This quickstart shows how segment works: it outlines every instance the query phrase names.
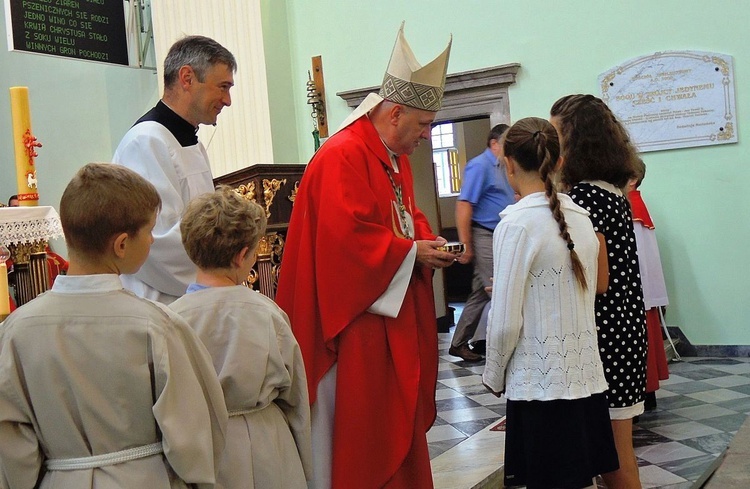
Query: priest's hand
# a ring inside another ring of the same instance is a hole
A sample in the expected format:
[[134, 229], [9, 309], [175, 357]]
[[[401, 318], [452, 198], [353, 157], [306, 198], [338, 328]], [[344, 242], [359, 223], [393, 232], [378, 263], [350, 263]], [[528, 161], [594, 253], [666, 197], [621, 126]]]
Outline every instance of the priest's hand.
[[417, 245], [417, 251], [416, 262], [421, 265], [435, 269], [444, 268], [453, 264], [456, 260], [456, 254], [449, 252], [436, 249], [446, 244], [447, 241], [441, 237], [437, 237], [435, 241], [427, 240], [419, 240], [415, 241]]

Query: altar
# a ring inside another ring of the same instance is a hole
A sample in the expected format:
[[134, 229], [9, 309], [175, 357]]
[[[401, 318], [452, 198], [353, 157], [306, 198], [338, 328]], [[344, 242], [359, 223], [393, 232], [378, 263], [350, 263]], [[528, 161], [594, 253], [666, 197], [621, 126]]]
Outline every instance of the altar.
[[0, 207], [0, 243], [9, 249], [14, 268], [17, 305], [23, 305], [50, 288], [46, 250], [49, 239], [61, 237], [63, 233], [59, 216], [55, 209], [49, 206], [36, 206], [32, 207]]

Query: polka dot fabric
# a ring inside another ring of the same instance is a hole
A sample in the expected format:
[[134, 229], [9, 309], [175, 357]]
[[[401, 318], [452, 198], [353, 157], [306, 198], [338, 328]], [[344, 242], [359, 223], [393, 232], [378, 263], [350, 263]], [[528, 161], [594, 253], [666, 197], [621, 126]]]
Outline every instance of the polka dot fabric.
[[647, 342], [644, 307], [634, 232], [632, 227], [630, 206], [625, 196], [613, 192], [591, 183], [577, 183], [569, 193], [574, 202], [589, 211], [594, 230], [604, 236], [607, 246], [609, 269], [609, 287], [606, 293], [596, 297], [595, 309], [599, 348], [609, 389], [607, 395], [610, 408], [620, 408], [632, 406], [643, 400], [645, 390]]

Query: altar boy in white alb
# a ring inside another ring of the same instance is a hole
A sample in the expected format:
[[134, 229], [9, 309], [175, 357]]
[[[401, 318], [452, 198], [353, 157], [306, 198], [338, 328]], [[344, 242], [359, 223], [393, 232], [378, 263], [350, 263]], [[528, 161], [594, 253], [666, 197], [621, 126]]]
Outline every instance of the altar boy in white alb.
[[122, 276], [124, 286], [142, 297], [168, 304], [184, 294], [187, 287], [195, 279], [196, 269], [185, 253], [181, 243], [179, 224], [180, 216], [188, 202], [199, 195], [214, 191], [214, 186], [206, 150], [198, 140], [197, 131], [200, 124], [216, 124], [218, 115], [224, 107], [231, 104], [230, 91], [237, 65], [234, 56], [216, 41], [202, 36], [189, 36], [178, 41], [171, 47], [164, 61], [164, 95], [155, 107], [138, 120], [122, 139], [113, 158], [114, 162], [128, 167], [147, 179], [157, 188], [162, 201], [162, 209], [153, 232], [155, 241], [147, 261], [135, 275]]
[[57, 276], [52, 289], [12, 313], [0, 327], [0, 488], [90, 489], [214, 487], [227, 420], [225, 402], [208, 353], [186, 322], [164, 306], [139, 298], [122, 288], [119, 274], [136, 272], [148, 255], [160, 200], [155, 187], [129, 169], [113, 164], [90, 164], [83, 167], [70, 182], [61, 199], [60, 214], [70, 258], [68, 275]]
[[183, 241], [188, 254], [198, 267], [197, 281], [189, 286], [187, 294], [169, 306], [185, 318], [209, 350], [224, 393], [229, 414], [226, 448], [217, 480], [218, 488], [307, 489], [306, 479], [312, 479], [310, 412], [305, 371], [300, 349], [291, 329], [287, 316], [271, 299], [243, 285], [255, 262], [255, 253], [266, 226], [266, 213], [259, 205], [244, 199], [227, 186], [216, 192], [198, 197], [189, 204], [181, 222]]

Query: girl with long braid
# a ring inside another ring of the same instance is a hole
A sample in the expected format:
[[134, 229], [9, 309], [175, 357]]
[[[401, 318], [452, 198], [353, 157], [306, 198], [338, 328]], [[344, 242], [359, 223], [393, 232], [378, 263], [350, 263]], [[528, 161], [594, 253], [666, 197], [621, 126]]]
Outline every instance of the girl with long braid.
[[602, 476], [608, 489], [639, 489], [641, 485], [632, 436], [632, 419], [643, 412], [646, 375], [647, 336], [639, 266], [630, 206], [622, 190], [635, 172], [636, 155], [626, 130], [603, 101], [592, 95], [577, 94], [564, 96], [554, 103], [550, 111], [551, 121], [560, 135], [564, 163], [560, 175], [561, 183], [573, 201], [590, 212], [590, 219], [602, 244], [600, 248], [609, 277], [608, 286], [596, 297], [595, 308], [599, 348], [609, 388], [607, 392], [611, 422], [619, 459], [620, 469]]
[[503, 146], [505, 167], [510, 185], [522, 198], [505, 209], [493, 237], [494, 273], [491, 308], [488, 323], [486, 365], [482, 381], [496, 395], [504, 394], [507, 399], [505, 461], [505, 486], [525, 485], [529, 488], [591, 488], [595, 475], [616, 470], [618, 465], [605, 394], [607, 387], [597, 344], [594, 305], [596, 291], [605, 286], [607, 277], [598, 275], [599, 243], [586, 211], [572, 202], [569, 196], [556, 193], [553, 176], [560, 162], [560, 146], [555, 128], [545, 119], [527, 118], [519, 121], [508, 130]]

